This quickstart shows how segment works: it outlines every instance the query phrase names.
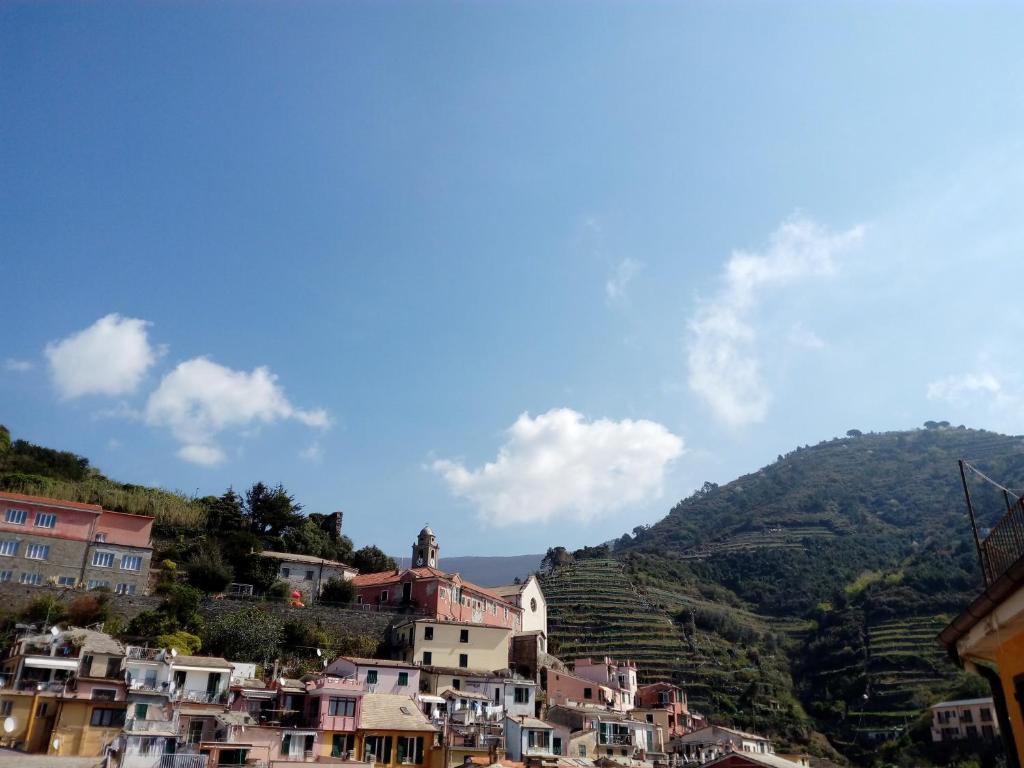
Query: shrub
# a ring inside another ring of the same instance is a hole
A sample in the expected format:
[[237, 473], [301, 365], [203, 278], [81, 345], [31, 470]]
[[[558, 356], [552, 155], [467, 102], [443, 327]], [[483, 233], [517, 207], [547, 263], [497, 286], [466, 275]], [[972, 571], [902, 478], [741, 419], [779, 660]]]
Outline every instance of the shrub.
[[201, 638], [193, 634], [183, 630], [178, 630], [177, 632], [161, 634], [155, 637], [155, 644], [160, 647], [168, 649], [174, 648], [180, 653], [188, 655], [193, 655], [201, 649], [202, 645]]
[[356, 589], [354, 584], [350, 581], [340, 578], [335, 578], [328, 581], [324, 586], [319, 601], [324, 602], [340, 604], [349, 604], [354, 601], [356, 594]]

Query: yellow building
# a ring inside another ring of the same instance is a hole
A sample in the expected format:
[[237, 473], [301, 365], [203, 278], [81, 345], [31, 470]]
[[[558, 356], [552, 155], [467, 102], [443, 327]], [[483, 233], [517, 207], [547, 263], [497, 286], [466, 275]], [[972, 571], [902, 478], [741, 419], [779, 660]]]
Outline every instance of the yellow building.
[[415, 701], [411, 697], [391, 694], [367, 694], [362, 697], [353, 757], [358, 760], [373, 761], [384, 768], [391, 766], [419, 766], [426, 768], [440, 759], [440, 748], [437, 744], [439, 731], [419, 709]]
[[509, 648], [512, 630], [508, 628], [477, 624], [460, 623], [433, 619], [419, 619], [396, 627], [395, 635], [406, 663], [458, 669], [491, 671], [508, 669], [509, 664]]
[[991, 688], [1000, 731], [1006, 745], [1008, 768], [1022, 768], [1024, 764], [1024, 502], [1018, 499], [983, 541], [977, 539], [986, 585], [984, 592], [940, 634], [940, 639], [950, 650], [955, 652], [966, 669], [984, 676]]

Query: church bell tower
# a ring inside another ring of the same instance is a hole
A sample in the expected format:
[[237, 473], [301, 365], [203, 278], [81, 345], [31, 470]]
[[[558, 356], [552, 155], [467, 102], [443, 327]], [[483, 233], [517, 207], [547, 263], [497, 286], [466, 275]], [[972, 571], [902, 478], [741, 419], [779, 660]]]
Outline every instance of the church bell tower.
[[425, 526], [419, 533], [417, 540], [412, 547], [412, 567], [438, 567], [439, 557], [439, 548], [436, 537], [429, 526]]

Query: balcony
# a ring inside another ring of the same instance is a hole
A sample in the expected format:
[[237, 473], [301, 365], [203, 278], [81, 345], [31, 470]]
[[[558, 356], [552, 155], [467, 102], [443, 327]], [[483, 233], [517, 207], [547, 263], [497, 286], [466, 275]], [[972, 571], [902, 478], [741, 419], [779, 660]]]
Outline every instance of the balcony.
[[603, 746], [632, 746], [633, 742], [632, 736], [617, 734], [618, 735], [602, 736], [599, 739], [599, 744]]
[[159, 768], [207, 768], [208, 757], [206, 755], [188, 754], [165, 754], [160, 757]]
[[190, 690], [182, 689], [171, 693], [172, 698], [184, 702], [194, 703], [221, 704], [225, 703], [226, 697], [226, 692], [209, 691], [200, 689], [194, 689]]
[[319, 722], [314, 722], [310, 724], [318, 730], [326, 731], [349, 732], [354, 732], [356, 729], [356, 719], [354, 716], [328, 715], [324, 715], [319, 718]]
[[127, 646], [125, 649], [126, 658], [131, 660], [150, 661], [158, 661], [164, 650], [160, 648], [151, 648], [139, 646]]
[[355, 676], [342, 678], [325, 676], [317, 679], [306, 684], [308, 693], [319, 690], [361, 691], [363, 687]]
[[177, 717], [170, 720], [151, 720], [132, 718], [127, 720], [124, 727], [124, 732], [132, 734], [167, 735], [173, 736], [177, 734], [178, 724]]
[[1017, 499], [1002, 518], [990, 531], [981, 544], [983, 567], [986, 585], [990, 585], [994, 582], [1024, 556], [1024, 499]]

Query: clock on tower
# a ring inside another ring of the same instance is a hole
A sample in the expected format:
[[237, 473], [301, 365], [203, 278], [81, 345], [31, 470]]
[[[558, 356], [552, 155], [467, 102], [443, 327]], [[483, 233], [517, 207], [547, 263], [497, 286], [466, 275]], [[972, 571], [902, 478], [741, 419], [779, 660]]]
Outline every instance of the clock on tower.
[[412, 556], [411, 560], [415, 567], [437, 567], [439, 560], [439, 546], [435, 535], [428, 525], [420, 531], [416, 541], [412, 546]]

